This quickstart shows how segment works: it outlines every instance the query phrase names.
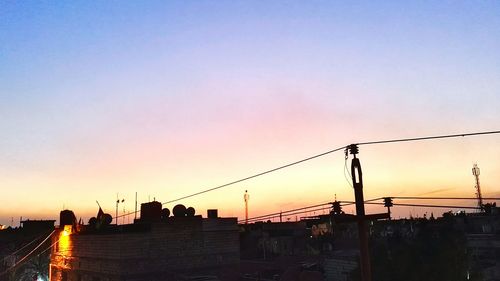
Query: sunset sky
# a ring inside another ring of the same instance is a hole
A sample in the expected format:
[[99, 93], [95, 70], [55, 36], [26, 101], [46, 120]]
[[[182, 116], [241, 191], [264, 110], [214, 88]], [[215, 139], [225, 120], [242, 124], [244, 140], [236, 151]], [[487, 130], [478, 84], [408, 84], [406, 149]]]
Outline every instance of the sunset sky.
[[[116, 195], [126, 200], [119, 210], [133, 211], [135, 191], [141, 202], [155, 199], [164, 202], [354, 142], [442, 134], [500, 130], [500, 1], [82, 1], [3, 1], [0, 5], [0, 185], [2, 192], [0, 207], [0, 224], [17, 224], [19, 217], [34, 219], [57, 219], [61, 208], [69, 208], [86, 220], [97, 213], [97, 199], [107, 212], [114, 214]], [[500, 196], [500, 135], [361, 147], [359, 156], [363, 167], [366, 198], [403, 195], [475, 196], [472, 164], [479, 163], [483, 196]], [[353, 200], [353, 191], [344, 175], [344, 154], [339, 152], [239, 184], [179, 202], [196, 208], [198, 214], [206, 215], [206, 208], [219, 208], [219, 215], [243, 217], [243, 191], [250, 192], [250, 217], [330, 201], [336, 193], [340, 200]], [[398, 208], [395, 213], [400, 216], [424, 212], [413, 208]], [[475, 201], [454, 203], [473, 206]]]

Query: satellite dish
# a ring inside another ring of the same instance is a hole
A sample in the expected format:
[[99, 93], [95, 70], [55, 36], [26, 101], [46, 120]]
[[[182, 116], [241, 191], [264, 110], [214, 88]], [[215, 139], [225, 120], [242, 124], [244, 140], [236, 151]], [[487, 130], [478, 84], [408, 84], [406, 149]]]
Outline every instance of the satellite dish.
[[112, 221], [112, 216], [109, 214], [104, 214], [104, 225], [110, 225]]
[[190, 207], [186, 209], [186, 216], [191, 217], [193, 217], [195, 214], [195, 209], [192, 207]]
[[185, 217], [186, 215], [186, 207], [184, 205], [180, 204], [179, 204], [175, 206], [174, 205], [173, 212], [174, 217]]
[[167, 219], [170, 215], [170, 210], [168, 208], [164, 208], [163, 210], [162, 208], [161, 214], [161, 218], [163, 219]]

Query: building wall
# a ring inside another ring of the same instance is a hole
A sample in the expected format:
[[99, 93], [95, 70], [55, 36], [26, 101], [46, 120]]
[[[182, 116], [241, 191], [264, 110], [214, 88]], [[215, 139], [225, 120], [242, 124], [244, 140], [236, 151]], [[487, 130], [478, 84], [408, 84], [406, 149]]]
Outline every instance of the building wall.
[[490, 234], [469, 234], [467, 237], [467, 246], [470, 252], [473, 264], [472, 264], [474, 271], [480, 271], [484, 281], [495, 281], [500, 280], [500, 235]]
[[328, 258], [324, 259], [324, 270], [325, 280], [330, 281], [347, 281], [351, 280], [351, 273], [358, 268], [357, 255], [351, 256], [335, 256]]
[[168, 222], [151, 224], [151, 230], [134, 233], [128, 232], [101, 234], [73, 234], [66, 236], [61, 233], [58, 237], [59, 241], [54, 249], [51, 260], [52, 276], [51, 280], [64, 281], [151, 280], [169, 280], [164, 276], [201, 271], [209, 271], [226, 267], [239, 267], [239, 237], [236, 219], [171, 218]]
[[285, 256], [302, 254], [306, 252], [306, 240], [309, 236], [304, 222], [284, 222], [282, 223], [258, 223], [245, 225], [241, 225], [242, 231], [240, 234], [241, 252], [243, 258], [245, 259], [264, 258], [265, 254], [266, 258], [274, 256]]
[[[471, 259], [472, 272], [477, 274], [478, 271], [483, 281], [496, 281], [500, 280], [500, 215], [498, 212], [498, 208], [493, 208], [492, 213], [488, 215], [482, 214], [475, 214], [462, 218], [463, 224], [466, 234], [467, 246]], [[459, 220], [460, 218], [455, 219]]]

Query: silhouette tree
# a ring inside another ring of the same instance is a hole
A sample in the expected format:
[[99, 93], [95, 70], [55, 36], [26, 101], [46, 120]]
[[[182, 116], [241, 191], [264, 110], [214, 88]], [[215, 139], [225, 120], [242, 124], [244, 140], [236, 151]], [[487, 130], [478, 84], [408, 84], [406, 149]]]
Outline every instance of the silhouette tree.
[[470, 276], [467, 280], [467, 269], [470, 268], [470, 258], [467, 253], [466, 246], [465, 233], [454, 228], [452, 222], [442, 222], [438, 225], [432, 221], [422, 219], [412, 221], [415, 225], [414, 227], [416, 231], [410, 235], [396, 231], [391, 235], [384, 237], [372, 237], [372, 260], [374, 275], [374, 281], [394, 281], [398, 280], [417, 281], [423, 280], [432, 281], [442, 281], [481, 280], [480, 276]]
[[18, 268], [13, 276], [14, 280], [19, 281], [48, 280], [48, 271], [50, 260], [49, 253], [44, 253], [33, 257], [28, 260]]

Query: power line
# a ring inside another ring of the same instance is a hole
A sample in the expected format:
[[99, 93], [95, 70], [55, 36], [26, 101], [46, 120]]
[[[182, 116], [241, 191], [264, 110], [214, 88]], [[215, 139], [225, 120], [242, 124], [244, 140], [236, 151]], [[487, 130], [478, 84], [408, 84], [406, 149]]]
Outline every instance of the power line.
[[[60, 242], [61, 238], [58, 239], [48, 247], [42, 251], [36, 256], [38, 256], [44, 253], [50, 249], [55, 245]], [[64, 251], [70, 251], [67, 249], [65, 250], [59, 250], [59, 252]]]
[[20, 264], [31, 255], [47, 241], [52, 235], [55, 231], [54, 229], [47, 237], [32, 250], [27, 254], [24, 256], [17, 262], [12, 266], [7, 269], [1, 273], [0, 272], [0, 276], [1, 276], [18, 266]]
[[[280, 215], [285, 216], [289, 216], [292, 215], [288, 213], [304, 210], [304, 212], [309, 212], [315, 210], [309, 210], [309, 209], [318, 207], [323, 206], [329, 206], [334, 202], [328, 202], [326, 203], [319, 204], [298, 208], [284, 211], [263, 215], [254, 217], [247, 219], [250, 221], [261, 220], [265, 218], [277, 217]], [[339, 201], [337, 202], [344, 203], [340, 205], [343, 206], [347, 206], [355, 204], [353, 203], [355, 202], [347, 201]], [[379, 197], [377, 198], [370, 199], [363, 201], [366, 203], [375, 201], [383, 199], [385, 197]], [[245, 220], [241, 220], [238, 222], [242, 222]], [[326, 209], [324, 208], [323, 208], [319, 210]]]
[[[252, 222], [280, 217], [279, 215], [287, 217], [293, 215], [325, 210], [325, 208], [310, 209], [316, 207], [329, 205], [332, 203], [325, 203], [321, 204], [315, 205], [294, 209], [281, 212], [268, 214], [247, 219]], [[438, 205], [421, 204], [392, 203], [394, 206], [411, 207], [418, 207], [441, 208], [466, 209], [478, 209], [477, 207], [463, 206]], [[382, 203], [372, 202], [383, 199], [384, 197], [379, 198], [371, 199], [365, 201], [365, 204], [380, 205], [385, 205]], [[343, 203], [342, 206], [346, 206], [354, 204], [354, 202], [350, 201], [338, 201]], [[243, 220], [240, 220], [239, 223], [243, 222]], [[398, 198], [396, 197], [390, 197], [393, 198]], [[461, 197], [457, 199], [462, 199]]]
[[208, 192], [215, 190], [231, 185], [245, 181], [270, 173], [302, 163], [323, 156], [342, 150], [346, 148], [346, 145], [338, 148], [309, 157], [275, 168], [250, 176], [225, 184], [198, 192], [172, 200], [162, 203], [163, 204], [168, 204], [195, 196]]
[[[430, 197], [410, 196], [387, 196], [385, 197], [381, 197], [364, 201], [365, 203], [384, 199], [385, 198], [397, 199], [410, 200], [477, 200], [477, 198], [471, 197]], [[491, 200], [500, 200], [500, 198], [492, 197], [487, 197], [482, 199]], [[349, 203], [350, 204], [355, 202], [349, 201], [338, 201], [341, 202]]]
[[[288, 213], [297, 211], [304, 210], [307, 212], [309, 212], [309, 210], [308, 209], [322, 206], [331, 205], [330, 201], [329, 203], [325, 203], [314, 205], [298, 208], [284, 211], [280, 212], [272, 213], [270, 214], [253, 217], [248, 219], [250, 221], [266, 218], [273, 216], [277, 216], [282, 215], [288, 216]], [[243, 222], [245, 220], [240, 220], [240, 222]]]
[[[198, 192], [185, 196], [172, 200], [162, 203], [164, 204], [168, 204], [195, 196], [231, 185], [257, 177], [273, 172], [301, 163], [341, 150], [346, 148], [348, 146], [344, 146], [322, 153], [309, 157], [272, 169], [238, 180], [225, 184]], [[481, 135], [500, 134], [500, 130], [495, 131], [477, 132], [471, 133], [453, 134], [449, 135], [427, 136], [423, 137], [411, 138], [399, 139], [385, 140], [365, 142], [357, 143], [357, 145], [363, 145], [378, 144], [400, 142], [416, 141], [448, 138], [461, 137]]]
[[[418, 200], [422, 199], [425, 200], [477, 200], [477, 198], [467, 197], [419, 197], [403, 196], [399, 196], [397, 197], [391, 197], [389, 198], [398, 199]], [[484, 200], [500, 200], [500, 198], [496, 198], [492, 197], [486, 198], [483, 197]]]
[[[316, 207], [329, 205], [332, 203], [323, 203], [325, 204], [320, 204], [289, 210], [281, 212], [275, 213], [249, 218], [249, 221], [255, 222], [256, 221], [268, 219], [276, 218], [280, 216], [288, 216], [310, 212], [319, 211], [323, 210], [326, 208], [310, 209]], [[477, 207], [463, 206], [438, 205], [418, 204], [394, 203], [392, 204], [395, 206], [418, 207], [441, 208], [467, 209], [478, 209]], [[379, 198], [371, 199], [365, 201], [365, 204], [380, 205], [385, 205], [382, 203], [372, 202], [383, 199], [383, 197]], [[354, 202], [350, 201], [338, 201], [343, 203], [342, 206], [346, 206], [354, 204]], [[243, 223], [243, 220], [238, 221]]]
[[24, 249], [30, 245], [37, 241], [45, 235], [43, 234], [42, 234], [23, 246], [17, 250], [10, 254], [4, 255], [7, 256], [11, 256], [16, 254]]
[[[310, 212], [323, 211], [327, 208], [324, 207], [322, 208], [310, 209], [284, 214], [281, 216], [288, 217], [294, 215], [306, 213]], [[254, 222], [256, 221], [260, 221], [265, 219], [269, 219], [276, 218], [280, 217], [280, 215], [273, 214], [273, 215], [264, 216], [261, 218], [257, 218], [252, 220], [250, 219], [248, 220]]]
[[[381, 200], [385, 198], [386, 197], [380, 197], [376, 198], [363, 201], [366, 203], [380, 200]], [[353, 204], [356, 202], [352, 202]]]
[[[211, 188], [207, 189], [188, 195], [162, 203], [163, 205], [175, 202], [192, 197], [212, 191], [216, 190], [248, 180], [267, 174], [286, 168], [308, 161], [317, 158], [342, 150], [346, 148], [346, 145], [338, 148], [334, 149], [312, 156], [290, 163], [268, 170], [237, 180], [221, 185]], [[137, 213], [135, 212], [131, 212], [129, 213], [118, 216], [117, 218]]]
[[[477, 207], [463, 206], [459, 206], [441, 205], [437, 205], [419, 204], [415, 204], [397, 203], [393, 203], [394, 206], [398, 206], [415, 207], [420, 207], [439, 208], [445, 208], [464, 209], [480, 209]], [[384, 203], [383, 203], [368, 202], [364, 204], [383, 205], [384, 205]]]
[[[420, 204], [400, 203], [393, 203], [394, 206], [402, 206], [417, 207], [446, 208], [468, 209], [478, 209], [478, 207], [462, 206], [439, 205]], [[375, 201], [383, 198], [377, 198], [377, 199], [365, 201], [365, 204], [377, 205], [381, 205], [385, 206], [385, 203], [373, 202], [371, 201]], [[348, 201], [338, 201], [340, 202], [349, 204], [353, 204], [356, 202]], [[397, 197], [389, 197], [392, 198], [399, 198]]]
[[361, 145], [384, 144], [389, 143], [403, 142], [418, 141], [426, 140], [441, 139], [447, 138], [464, 137], [481, 135], [500, 134], [500, 130], [495, 131], [476, 132], [472, 133], [454, 134], [446, 135], [430, 136], [411, 138], [396, 139], [386, 140], [373, 141], [357, 143], [358, 146]]
[[[349, 146], [343, 146], [338, 148], [334, 149], [309, 157], [262, 172], [237, 180], [221, 185], [184, 196], [168, 201], [162, 203], [162, 205], [168, 204], [216, 190], [248, 180], [270, 173], [292, 166], [317, 158], [342, 150], [347, 148]], [[411, 138], [395, 139], [373, 141], [363, 142], [357, 143], [358, 146], [362, 145], [383, 144], [387, 143], [406, 142], [428, 140], [451, 138], [483, 135], [500, 134], [500, 129], [495, 131], [489, 131], [446, 135], [428, 136]], [[130, 215], [137, 213], [137, 211], [132, 212], [117, 216], [116, 218], [118, 218]]]

